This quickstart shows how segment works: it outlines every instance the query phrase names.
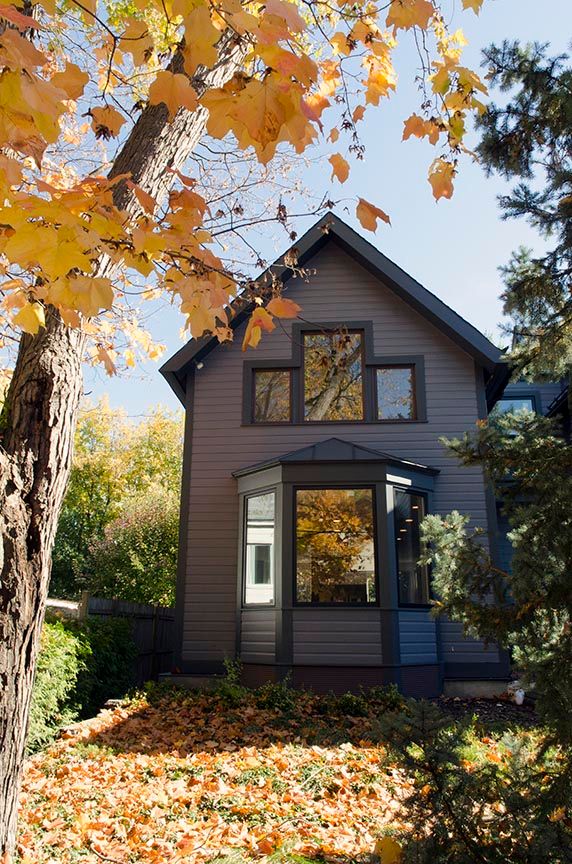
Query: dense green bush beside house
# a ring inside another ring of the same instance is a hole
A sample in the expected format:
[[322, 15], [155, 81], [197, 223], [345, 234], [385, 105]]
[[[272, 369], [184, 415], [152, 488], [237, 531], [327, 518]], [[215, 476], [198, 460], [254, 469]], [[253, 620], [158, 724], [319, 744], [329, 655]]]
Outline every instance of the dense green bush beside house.
[[28, 752], [34, 752], [52, 740], [60, 728], [76, 720], [94, 715], [108, 699], [122, 697], [133, 683], [133, 666], [135, 654], [131, 622], [125, 619], [106, 618], [108, 619], [89, 618], [82, 621], [47, 620], [44, 625], [33, 691], [28, 736]]

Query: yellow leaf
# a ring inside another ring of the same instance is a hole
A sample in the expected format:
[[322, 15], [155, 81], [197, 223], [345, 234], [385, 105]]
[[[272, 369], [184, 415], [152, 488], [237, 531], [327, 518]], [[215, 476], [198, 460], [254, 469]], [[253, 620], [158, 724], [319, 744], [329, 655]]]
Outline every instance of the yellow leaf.
[[332, 178], [335, 176], [342, 185], [347, 179], [349, 175], [349, 165], [346, 159], [340, 154], [332, 154], [328, 160], [332, 166]]
[[339, 136], [339, 131], [336, 127], [332, 128], [328, 136], [328, 140], [332, 143], [334, 143], [338, 140]]
[[183, 49], [184, 65], [185, 70], [189, 75], [193, 75], [200, 64], [208, 67], [213, 66], [217, 59], [217, 51], [215, 46], [220, 38], [220, 33], [212, 22], [208, 5], [200, 5], [191, 10], [184, 18], [185, 31], [187, 35], [187, 40]]
[[0, 5], [0, 18], [8, 21], [22, 31], [29, 29], [45, 29], [43, 25], [29, 15], [25, 15], [20, 12], [12, 5]]
[[298, 32], [302, 32], [306, 26], [304, 21], [299, 14], [295, 4], [281, 0], [266, 0], [265, 5], [265, 9], [266, 13], [282, 18], [285, 22], [292, 33]]
[[262, 329], [270, 332], [275, 329], [275, 325], [270, 314], [264, 308], [258, 307], [251, 313], [247, 326], [241, 350], [245, 351], [249, 346], [255, 348], [259, 343], [262, 333]]
[[266, 308], [271, 314], [279, 318], [295, 318], [301, 310], [301, 307], [293, 301], [289, 299], [281, 297], [276, 297], [271, 299]]
[[439, 138], [440, 130], [437, 124], [433, 121], [429, 120], [425, 120], [414, 113], [404, 123], [404, 127], [402, 140], [406, 140], [413, 135], [419, 138], [425, 137], [429, 138], [430, 143], [436, 144]]
[[185, 108], [190, 111], [195, 110], [198, 104], [196, 92], [185, 75], [166, 71], [160, 71], [149, 89], [149, 104], [156, 104], [165, 103], [168, 109], [171, 120], [180, 108]]
[[65, 91], [69, 99], [76, 100], [82, 95], [85, 87], [89, 80], [89, 76], [75, 64], [68, 62], [64, 71], [55, 73], [50, 80], [51, 84]]
[[101, 346], [97, 348], [97, 359], [102, 362], [108, 375], [111, 377], [116, 373], [116, 367], [114, 362], [115, 356], [115, 352], [111, 350], [107, 350]]
[[392, 26], [396, 29], [409, 29], [414, 26], [418, 26], [423, 29], [427, 29], [429, 21], [435, 13], [435, 9], [432, 3], [427, 0], [391, 0], [391, 4], [388, 13], [386, 21], [387, 27]]
[[432, 164], [429, 171], [428, 180], [432, 188], [435, 199], [438, 200], [443, 197], [450, 199], [453, 193], [453, 179], [455, 175], [455, 168], [453, 164], [441, 158], [436, 158]]
[[402, 850], [400, 845], [391, 837], [387, 836], [377, 841], [375, 848], [375, 854], [379, 856], [381, 864], [399, 864], [402, 856]]
[[36, 334], [41, 326], [45, 328], [45, 319], [44, 308], [40, 303], [32, 302], [25, 305], [14, 318], [13, 322], [23, 330], [28, 333], [32, 334]]
[[390, 225], [390, 218], [385, 212], [363, 199], [359, 198], [356, 210], [356, 215], [361, 224], [364, 228], [373, 232], [377, 231], [377, 220], [378, 218]]
[[127, 185], [134, 193], [137, 199], [146, 212], [153, 214], [157, 206], [157, 200], [139, 186], [128, 180]]
[[102, 108], [93, 108], [89, 111], [92, 118], [92, 126], [96, 138], [102, 138], [107, 140], [111, 137], [117, 137], [122, 126], [126, 122], [122, 115], [114, 108], [110, 106], [106, 106]]
[[127, 53], [130, 53], [136, 66], [141, 66], [148, 62], [152, 55], [154, 46], [152, 38], [149, 32], [147, 24], [143, 21], [131, 18], [126, 28], [121, 37], [121, 50]]
[[354, 110], [352, 115], [352, 119], [354, 123], [356, 123], [362, 120], [364, 116], [366, 108], [362, 105], [358, 105]]
[[479, 15], [483, 2], [483, 0], [462, 0], [462, 5], [464, 10], [471, 9], [475, 12], [476, 15]]

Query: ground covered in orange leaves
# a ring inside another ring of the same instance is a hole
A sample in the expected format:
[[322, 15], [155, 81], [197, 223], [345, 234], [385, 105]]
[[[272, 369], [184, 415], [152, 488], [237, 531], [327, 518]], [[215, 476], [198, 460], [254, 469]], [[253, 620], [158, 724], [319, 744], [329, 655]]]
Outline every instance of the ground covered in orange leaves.
[[365, 700], [359, 697], [319, 698], [274, 687], [257, 691], [247, 698], [230, 688], [214, 694], [157, 692], [108, 711], [67, 731], [60, 740], [28, 761], [21, 801], [19, 852], [25, 864], [61, 862], [201, 862], [228, 853], [239, 859], [263, 858], [283, 849], [284, 855], [333, 856], [342, 861], [369, 860], [379, 840], [391, 827], [402, 827], [402, 803], [411, 788], [399, 770], [390, 763], [383, 745], [376, 742], [375, 719], [396, 696], [391, 694]]

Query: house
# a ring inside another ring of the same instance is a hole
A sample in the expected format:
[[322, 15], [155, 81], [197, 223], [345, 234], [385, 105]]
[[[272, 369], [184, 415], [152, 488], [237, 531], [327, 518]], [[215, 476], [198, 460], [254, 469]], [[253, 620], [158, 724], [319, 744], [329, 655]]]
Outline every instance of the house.
[[494, 555], [497, 537], [495, 501], [479, 467], [461, 467], [439, 442], [440, 436], [456, 436], [475, 426], [502, 393], [509, 374], [500, 352], [487, 338], [335, 216], [327, 215], [296, 243], [298, 264], [311, 271], [307, 278], [295, 277], [285, 264], [280, 268], [286, 295], [303, 307], [300, 320], [285, 320], [253, 350], [240, 351], [249, 310], [239, 303], [232, 321], [235, 341], [220, 345], [215, 338], [193, 339], [163, 366], [161, 372], [186, 408], [179, 572], [177, 590], [176, 673], [187, 676], [220, 674], [226, 657], [240, 656], [248, 682], [257, 683], [291, 673], [293, 684], [340, 690], [395, 681], [406, 694], [432, 696], [453, 682], [500, 681], [508, 677], [508, 657], [498, 648], [464, 636], [460, 624], [433, 619], [430, 613], [430, 572], [419, 564], [419, 524], [425, 513], [460, 510], [488, 532]]

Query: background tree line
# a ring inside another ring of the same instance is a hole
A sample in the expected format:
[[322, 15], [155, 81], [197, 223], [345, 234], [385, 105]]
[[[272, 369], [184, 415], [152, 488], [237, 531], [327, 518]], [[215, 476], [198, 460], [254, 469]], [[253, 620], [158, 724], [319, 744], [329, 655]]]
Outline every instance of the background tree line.
[[85, 589], [92, 595], [158, 605], [172, 605], [174, 601], [178, 538], [182, 448], [182, 415], [158, 408], [151, 414], [133, 423], [122, 410], [111, 408], [105, 396], [96, 404], [85, 404], [81, 411], [76, 432], [74, 461], [60, 518], [54, 547], [50, 596], [75, 600]]

